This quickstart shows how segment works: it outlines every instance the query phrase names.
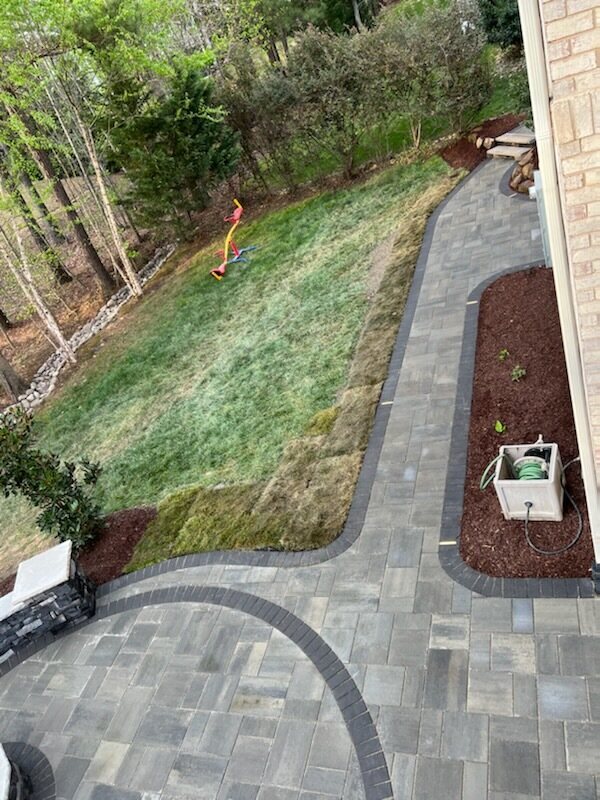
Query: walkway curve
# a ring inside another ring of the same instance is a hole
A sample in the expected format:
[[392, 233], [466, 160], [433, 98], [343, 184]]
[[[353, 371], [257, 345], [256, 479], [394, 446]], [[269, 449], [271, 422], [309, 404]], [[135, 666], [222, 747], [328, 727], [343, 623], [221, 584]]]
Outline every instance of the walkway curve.
[[[252, 594], [214, 586], [179, 585], [131, 595], [99, 606], [94, 617], [78, 626], [78, 631], [99, 621], [124, 612], [158, 605], [182, 603], [205, 603], [240, 611], [267, 623], [291, 640], [311, 661], [332, 693], [343, 718], [356, 753], [367, 800], [385, 800], [393, 797], [388, 768], [377, 730], [367, 706], [354, 680], [341, 660], [323, 638], [297, 616], [281, 606]], [[21, 658], [6, 661], [7, 673], [19, 663], [44, 649], [49, 643], [70, 636], [70, 631], [57, 637], [51, 635], [33, 643], [21, 652]]]

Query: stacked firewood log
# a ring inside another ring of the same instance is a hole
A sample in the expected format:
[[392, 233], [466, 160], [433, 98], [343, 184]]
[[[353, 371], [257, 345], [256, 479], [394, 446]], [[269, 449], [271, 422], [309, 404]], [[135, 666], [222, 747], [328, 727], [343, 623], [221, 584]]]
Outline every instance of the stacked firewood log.
[[535, 146], [526, 152], [517, 162], [509, 181], [509, 185], [511, 189], [519, 193], [527, 194], [529, 190], [534, 184], [533, 175], [534, 171], [538, 169], [538, 156], [537, 149]]

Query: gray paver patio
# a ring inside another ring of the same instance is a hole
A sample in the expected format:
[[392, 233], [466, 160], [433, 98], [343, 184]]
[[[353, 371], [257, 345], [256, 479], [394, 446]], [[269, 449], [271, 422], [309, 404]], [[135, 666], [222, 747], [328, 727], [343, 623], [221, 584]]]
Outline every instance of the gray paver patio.
[[[396, 800], [427, 800], [442, 795], [453, 800], [521, 800], [598, 797], [600, 738], [600, 607], [595, 599], [575, 600], [484, 598], [453, 582], [440, 567], [437, 554], [466, 301], [474, 286], [503, 269], [543, 259], [535, 204], [510, 199], [497, 190], [507, 164], [495, 160], [478, 170], [450, 199], [438, 216], [361, 536], [339, 557], [308, 567], [268, 567], [219, 564], [170, 572], [120, 589], [102, 599], [102, 604], [160, 587], [218, 586], [268, 599], [298, 616], [327, 642], [348, 668], [375, 722]], [[263, 621], [234, 608], [181, 603], [152, 605], [98, 620], [34, 655], [0, 680], [0, 739], [27, 741], [44, 751], [55, 771], [58, 798], [142, 800], [339, 798], [390, 797], [386, 775], [366, 743], [360, 758], [374, 761], [366, 793], [353, 744], [354, 721], [347, 727], [331, 688], [298, 644]], [[364, 713], [354, 694], [351, 699], [359, 721]]]

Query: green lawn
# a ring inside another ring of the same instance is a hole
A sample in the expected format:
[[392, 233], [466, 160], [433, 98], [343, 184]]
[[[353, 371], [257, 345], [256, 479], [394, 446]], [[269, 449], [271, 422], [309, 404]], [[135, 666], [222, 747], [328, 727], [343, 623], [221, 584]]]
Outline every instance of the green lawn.
[[[160, 288], [129, 308], [117, 335], [107, 335], [105, 346], [74, 375], [38, 416], [42, 444], [66, 457], [84, 456], [102, 463], [103, 473], [96, 492], [104, 511], [162, 501], [181, 487], [227, 485], [262, 486], [276, 472], [287, 444], [304, 433], [316, 413], [336, 405], [349, 378], [359, 336], [368, 314], [381, 326], [369, 297], [372, 278], [372, 252], [381, 241], [397, 231], [399, 243], [410, 242], [410, 270], [404, 272], [400, 287], [405, 296], [426, 216], [457, 180], [438, 157], [420, 163], [389, 169], [363, 183], [334, 193], [328, 192], [267, 215], [241, 228], [238, 243], [260, 245], [247, 269], [232, 266], [221, 283], [209, 277], [209, 270], [216, 265], [214, 245], [197, 254], [186, 268], [173, 273]], [[0, 519], [26, 542], [31, 533], [30, 516], [1, 501]], [[370, 346], [387, 357], [390, 324], [398, 326], [398, 306], [382, 311], [386, 327], [379, 349], [376, 326]], [[376, 383], [381, 377], [355, 379], [354, 385]], [[198, 544], [186, 538], [185, 548], [194, 549]], [[391, 287], [386, 296], [393, 300], [398, 287]], [[375, 299], [386, 307], [381, 291]]]

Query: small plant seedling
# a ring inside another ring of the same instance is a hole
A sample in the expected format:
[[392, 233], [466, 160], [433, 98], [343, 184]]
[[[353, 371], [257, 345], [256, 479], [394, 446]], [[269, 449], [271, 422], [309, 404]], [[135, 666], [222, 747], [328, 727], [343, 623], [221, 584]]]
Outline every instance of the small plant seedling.
[[499, 351], [498, 358], [500, 362], [504, 362], [510, 354], [508, 350], [504, 348]]
[[518, 364], [516, 364], [511, 371], [511, 378], [513, 382], [518, 382], [526, 376], [527, 372], [526, 368]]
[[506, 430], [506, 424], [505, 424], [500, 420], [496, 420], [494, 424], [494, 428], [497, 433], [501, 434], [505, 432]]

